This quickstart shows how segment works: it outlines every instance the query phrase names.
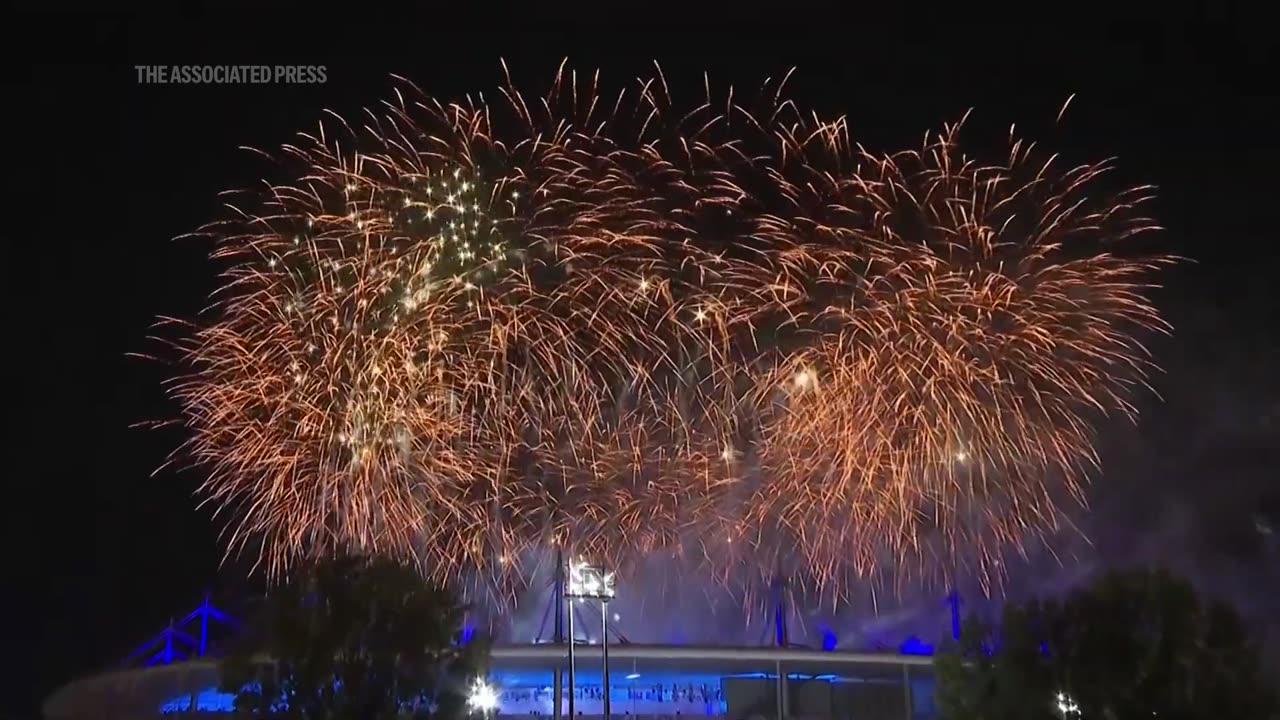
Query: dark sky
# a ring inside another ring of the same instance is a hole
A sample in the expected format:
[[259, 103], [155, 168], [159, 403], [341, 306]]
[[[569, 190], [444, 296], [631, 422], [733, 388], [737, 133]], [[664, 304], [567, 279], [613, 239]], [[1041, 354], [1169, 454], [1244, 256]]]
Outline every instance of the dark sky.
[[[9, 330], [10, 381], [19, 399], [10, 421], [6, 536], [20, 572], [4, 584], [18, 591], [19, 603], [9, 605], [9, 655], [22, 667], [4, 676], [3, 711], [28, 712], [52, 686], [80, 672], [114, 662], [234, 573], [219, 574], [216, 526], [192, 497], [198, 474], [153, 473], [183, 434], [129, 428], [134, 423], [175, 416], [160, 387], [167, 369], [125, 355], [154, 349], [145, 336], [157, 315], [193, 316], [216, 282], [203, 245], [171, 239], [218, 215], [217, 191], [253, 184], [266, 168], [237, 146], [274, 147], [315, 123], [324, 107], [350, 115], [388, 93], [390, 72], [410, 77], [428, 93], [446, 98], [497, 86], [503, 56], [520, 79], [544, 84], [565, 54], [580, 68], [600, 67], [618, 84], [659, 60], [670, 80], [696, 94], [703, 72], [746, 89], [797, 66], [790, 95], [826, 113], [846, 113], [855, 136], [873, 148], [897, 149], [973, 107], [975, 133], [1001, 137], [1012, 121], [1079, 162], [1117, 155], [1123, 181], [1158, 184], [1164, 248], [1197, 260], [1169, 274], [1161, 302], [1178, 333], [1155, 348], [1168, 373], [1155, 381], [1164, 401], [1150, 401], [1141, 428], [1111, 443], [1091, 522], [1101, 564], [1139, 560], [1171, 563], [1256, 610], [1276, 601], [1276, 521], [1267, 537], [1265, 515], [1276, 517], [1280, 396], [1277, 390], [1277, 154], [1274, 33], [1261, 17], [1185, 14], [1091, 26], [880, 28], [828, 20], [668, 32], [656, 28], [505, 31], [485, 24], [401, 19], [383, 27], [361, 25], [346, 11], [331, 18], [137, 21], [120, 15], [87, 22], [54, 15], [9, 24], [11, 50], [20, 39], [35, 42], [7, 67], [18, 83], [7, 92], [8, 150], [19, 155], [7, 178], [21, 199], [5, 209], [19, 220], [5, 233]], [[326, 85], [155, 86], [137, 84], [134, 64], [325, 64]], [[1062, 126], [1049, 132], [1058, 109], [1071, 93], [1078, 93]]]

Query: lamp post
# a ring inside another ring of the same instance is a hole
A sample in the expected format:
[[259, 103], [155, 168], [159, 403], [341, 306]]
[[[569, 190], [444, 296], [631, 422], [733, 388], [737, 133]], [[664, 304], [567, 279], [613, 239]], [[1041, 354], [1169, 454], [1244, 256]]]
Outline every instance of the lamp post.
[[573, 619], [573, 603], [575, 598], [567, 596], [568, 642], [569, 669], [568, 684], [568, 712], [569, 720], [576, 718], [575, 711], [575, 639]]
[[608, 619], [607, 612], [608, 602], [607, 598], [601, 598], [602, 636], [603, 714], [605, 720], [611, 720], [611, 708], [608, 642]]
[[614, 576], [600, 565], [593, 565], [580, 562], [572, 562], [569, 567], [567, 590], [565, 594], [568, 599], [569, 643], [569, 706], [570, 720], [574, 720], [575, 698], [575, 662], [573, 624], [573, 600], [594, 599], [600, 601], [602, 618], [602, 656], [603, 712], [604, 720], [610, 720], [611, 714], [610, 683], [608, 660], [608, 601], [615, 596]]

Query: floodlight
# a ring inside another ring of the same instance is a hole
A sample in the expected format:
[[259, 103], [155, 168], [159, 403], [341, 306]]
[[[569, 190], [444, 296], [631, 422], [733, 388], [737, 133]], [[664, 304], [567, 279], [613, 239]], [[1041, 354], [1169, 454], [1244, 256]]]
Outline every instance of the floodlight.
[[499, 699], [497, 691], [490, 685], [482, 680], [476, 680], [471, 690], [468, 700], [469, 706], [473, 709], [484, 713], [488, 713], [496, 709], [499, 704]]
[[570, 567], [566, 596], [572, 598], [606, 600], [612, 599], [615, 595], [615, 585], [613, 573], [607, 571], [601, 566], [582, 563], [572, 563]]

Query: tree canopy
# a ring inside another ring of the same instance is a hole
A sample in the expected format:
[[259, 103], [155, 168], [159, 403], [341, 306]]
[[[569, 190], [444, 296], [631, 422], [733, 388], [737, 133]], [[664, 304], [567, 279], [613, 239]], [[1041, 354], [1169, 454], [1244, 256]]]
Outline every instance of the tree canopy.
[[1236, 613], [1226, 605], [1202, 600], [1188, 583], [1163, 571], [1114, 572], [1060, 600], [1006, 604], [998, 625], [971, 618], [962, 629], [960, 641], [938, 657], [938, 709], [947, 720], [1028, 720], [1073, 718], [1108, 720], [1155, 718], [1179, 720], [1271, 720], [1280, 717], [1276, 697], [1260, 663], [1259, 650]]
[[286, 720], [380, 720], [384, 718], [446, 718], [464, 715], [468, 683], [486, 670], [487, 648], [484, 642], [461, 643], [465, 609], [451, 591], [424, 581], [415, 570], [389, 560], [346, 557], [323, 562], [269, 593], [233, 652], [222, 664], [224, 690], [237, 693], [236, 710], [258, 717]]

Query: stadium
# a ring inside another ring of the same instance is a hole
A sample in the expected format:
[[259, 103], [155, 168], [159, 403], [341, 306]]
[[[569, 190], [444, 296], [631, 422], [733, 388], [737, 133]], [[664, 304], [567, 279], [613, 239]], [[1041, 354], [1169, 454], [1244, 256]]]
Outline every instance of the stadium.
[[[725, 643], [631, 642], [627, 630], [656, 626], [655, 618], [632, 617], [625, 624], [609, 607], [614, 592], [610, 580], [607, 592], [574, 574], [567, 584], [553, 584], [534, 633], [499, 639], [492, 651], [487, 682], [493, 692], [488, 713], [504, 717], [590, 718], [615, 717], [653, 718], [716, 717], [746, 720], [788, 718], [855, 718], [859, 720], [924, 720], [935, 717], [932, 647], [913, 636], [893, 646], [854, 649], [843, 646], [829, 629], [805, 627], [804, 615], [788, 605], [786, 593], [778, 592], [757, 644], [743, 643], [741, 632]], [[235, 632], [238, 622], [207, 599], [130, 655], [119, 668], [77, 679], [56, 690], [46, 701], [42, 712], [50, 720], [133, 720], [162, 717], [215, 717], [233, 712], [234, 695], [219, 690], [218, 644]], [[952, 632], [957, 631], [959, 599], [954, 594], [948, 600]], [[819, 643], [792, 642], [793, 632], [803, 640], [816, 635]]]

